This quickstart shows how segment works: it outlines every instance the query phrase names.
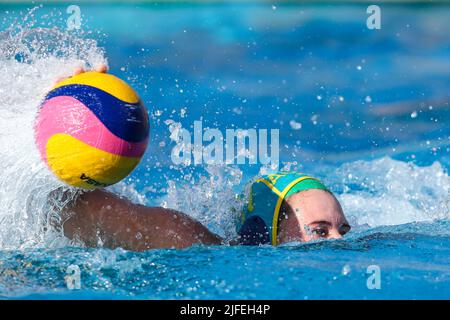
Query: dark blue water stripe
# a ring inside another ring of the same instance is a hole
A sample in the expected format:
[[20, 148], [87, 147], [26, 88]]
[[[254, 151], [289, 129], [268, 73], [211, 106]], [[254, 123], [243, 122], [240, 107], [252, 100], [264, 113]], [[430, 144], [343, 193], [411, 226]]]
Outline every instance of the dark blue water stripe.
[[92, 86], [76, 84], [72, 84], [57, 88], [49, 92], [44, 100], [59, 96], [70, 96], [78, 100], [88, 107], [107, 128], [114, 134], [120, 138], [129, 142], [140, 142], [144, 140], [148, 137], [149, 129], [149, 124], [147, 112], [140, 102], [136, 103], [127, 103], [113, 96], [106, 92]]

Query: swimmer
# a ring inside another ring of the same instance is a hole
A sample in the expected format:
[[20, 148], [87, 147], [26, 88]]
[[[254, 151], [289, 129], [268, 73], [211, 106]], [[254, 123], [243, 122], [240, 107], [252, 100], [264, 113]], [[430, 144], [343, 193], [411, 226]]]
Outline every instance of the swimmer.
[[[73, 240], [78, 241], [89, 247], [103, 246], [109, 248], [121, 247], [128, 250], [139, 251], [160, 248], [185, 248], [196, 244], [219, 245], [225, 241], [201, 224], [182, 212], [160, 207], [149, 207], [133, 203], [127, 199], [104, 190], [99, 189], [83, 193], [63, 209], [61, 216], [61, 227], [65, 236]], [[269, 244], [276, 245], [295, 241], [304, 242], [320, 239], [329, 239], [340, 238], [350, 230], [350, 226], [336, 197], [318, 179], [295, 172], [281, 172], [261, 177], [251, 183], [249, 199], [243, 211], [241, 220], [238, 224], [238, 238], [232, 244], [253, 245]], [[107, 72], [106, 66], [102, 65], [96, 71]], [[74, 73], [78, 74], [85, 71], [78, 68]]]

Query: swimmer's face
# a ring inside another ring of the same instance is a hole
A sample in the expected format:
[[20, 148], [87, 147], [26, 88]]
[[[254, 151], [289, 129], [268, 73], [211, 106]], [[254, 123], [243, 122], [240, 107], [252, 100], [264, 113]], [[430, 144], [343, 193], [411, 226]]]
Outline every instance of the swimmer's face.
[[351, 227], [346, 219], [339, 203], [335, 197], [330, 193], [326, 191], [317, 189], [313, 189], [294, 194], [287, 199], [280, 213], [280, 217], [278, 237], [278, 242], [283, 243], [295, 241], [306, 242], [319, 239], [325, 239], [340, 238], [349, 231]]

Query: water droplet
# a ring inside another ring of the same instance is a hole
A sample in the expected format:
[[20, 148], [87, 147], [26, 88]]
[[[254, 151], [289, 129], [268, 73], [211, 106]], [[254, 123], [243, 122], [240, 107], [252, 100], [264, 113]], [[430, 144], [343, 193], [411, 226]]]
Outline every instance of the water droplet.
[[294, 130], [298, 130], [302, 128], [302, 124], [298, 122], [294, 121], [296, 120], [291, 120], [289, 123], [291, 128]]
[[346, 276], [347, 275], [351, 272], [351, 269], [349, 265], [347, 264], [343, 266], [342, 270], [341, 274], [342, 272], [342, 275]]

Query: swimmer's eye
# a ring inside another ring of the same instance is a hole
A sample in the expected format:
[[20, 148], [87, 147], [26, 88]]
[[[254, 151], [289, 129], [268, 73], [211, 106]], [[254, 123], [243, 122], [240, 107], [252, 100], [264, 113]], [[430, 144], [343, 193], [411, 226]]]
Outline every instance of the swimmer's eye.
[[320, 237], [327, 237], [329, 232], [328, 231], [327, 229], [323, 228], [317, 228], [312, 231], [313, 233], [314, 234]]

